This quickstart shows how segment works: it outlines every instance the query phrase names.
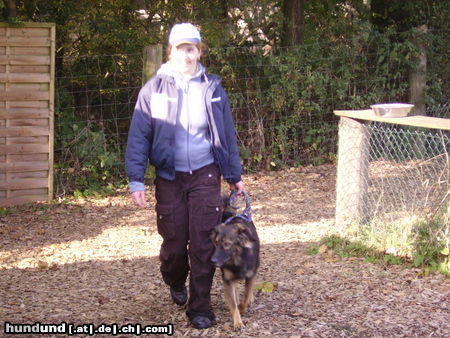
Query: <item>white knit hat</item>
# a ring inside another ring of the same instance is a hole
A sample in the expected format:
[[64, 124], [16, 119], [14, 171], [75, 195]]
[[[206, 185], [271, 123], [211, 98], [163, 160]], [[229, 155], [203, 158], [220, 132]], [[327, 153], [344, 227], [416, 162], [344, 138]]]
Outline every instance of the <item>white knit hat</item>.
[[198, 30], [195, 26], [190, 23], [182, 23], [178, 24], [175, 24], [171, 30], [169, 37], [169, 44], [175, 47], [179, 45], [184, 43], [193, 44], [197, 44], [201, 42], [201, 38], [200, 34]]

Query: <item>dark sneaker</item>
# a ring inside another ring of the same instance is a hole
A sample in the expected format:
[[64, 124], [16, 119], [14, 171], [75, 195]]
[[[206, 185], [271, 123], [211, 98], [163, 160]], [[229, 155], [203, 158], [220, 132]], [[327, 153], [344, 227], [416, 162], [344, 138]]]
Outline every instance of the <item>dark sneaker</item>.
[[204, 316], [198, 315], [199, 316], [194, 316], [190, 321], [192, 326], [197, 329], [205, 329], [210, 327], [214, 325], [215, 322], [211, 321], [209, 318]]
[[183, 286], [174, 287], [170, 287], [170, 292], [173, 302], [178, 305], [182, 305], [186, 304], [187, 300], [187, 290], [185, 285], [181, 285]]

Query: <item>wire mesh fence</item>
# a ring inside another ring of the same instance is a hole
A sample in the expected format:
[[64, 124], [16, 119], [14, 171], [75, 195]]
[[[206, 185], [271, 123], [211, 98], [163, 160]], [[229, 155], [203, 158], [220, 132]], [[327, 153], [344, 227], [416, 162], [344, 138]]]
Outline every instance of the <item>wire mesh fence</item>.
[[[278, 169], [288, 166], [325, 163], [334, 160], [337, 148], [337, 120], [332, 113], [334, 109], [361, 109], [378, 102], [406, 101], [408, 94], [408, 74], [405, 58], [393, 57], [386, 58], [385, 54], [400, 55], [406, 46], [370, 38], [370, 41], [344, 40], [331, 43], [314, 43], [295, 48], [268, 49], [260, 46], [210, 49], [202, 60], [209, 72], [221, 75], [224, 86], [229, 96], [237, 129], [241, 155], [245, 170]], [[124, 178], [123, 158], [130, 119], [142, 80], [143, 57], [140, 53], [117, 55], [100, 55], [57, 58], [55, 130], [56, 195], [62, 195], [77, 189], [82, 190], [105, 184], [110, 181]], [[446, 117], [450, 116], [447, 105], [432, 110], [435, 116]]]
[[381, 124], [375, 124], [368, 127], [371, 138], [369, 176], [369, 183], [368, 214], [371, 219], [392, 222], [405, 217], [424, 216], [432, 212], [446, 197], [450, 188], [450, 164], [449, 160], [450, 134], [443, 131], [425, 130], [411, 130], [403, 128], [397, 128]]
[[336, 209], [336, 225], [346, 233], [369, 238], [382, 248], [394, 250], [396, 253], [411, 254], [411, 234], [420, 222], [430, 220], [437, 215], [441, 216], [435, 235], [450, 241], [449, 205], [450, 195], [450, 130], [418, 128], [373, 122], [366, 124], [343, 118], [340, 123], [339, 149], [338, 179]]

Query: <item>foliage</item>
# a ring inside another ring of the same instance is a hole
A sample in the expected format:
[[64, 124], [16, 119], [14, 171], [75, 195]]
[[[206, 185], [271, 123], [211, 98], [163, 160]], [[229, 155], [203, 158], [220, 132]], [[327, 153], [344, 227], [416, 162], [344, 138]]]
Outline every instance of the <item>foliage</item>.
[[443, 211], [427, 221], [418, 222], [414, 227], [411, 235], [413, 244], [413, 262], [414, 266], [423, 268], [424, 270], [429, 272], [438, 271], [450, 277], [450, 212], [445, 212]]
[[91, 194], [95, 192], [108, 191], [112, 186], [113, 182], [120, 185], [121, 169], [120, 160], [117, 152], [114, 148], [114, 145], [107, 141], [107, 137], [102, 130], [95, 131], [92, 124], [81, 121], [75, 117], [62, 112], [55, 112], [58, 128], [55, 141], [56, 155], [60, 158], [64, 159], [59, 165], [55, 165], [56, 195], [61, 196], [69, 192], [75, 191], [78, 196]]
[[2, 208], [4, 207], [0, 208], [0, 215], [9, 215], [7, 214], [11, 213], [10, 209], [6, 208]]
[[[242, 157], [246, 171], [265, 169], [276, 170], [285, 167], [328, 162], [335, 160], [337, 131], [333, 109], [364, 109], [376, 102], [408, 100], [408, 74], [414, 66], [417, 50], [416, 38], [424, 42], [429, 60], [426, 104], [438, 105], [448, 101], [449, 84], [448, 77], [448, 20], [443, 19], [449, 11], [448, 2], [428, 0], [422, 4], [415, 2], [408, 3], [408, 13], [396, 21], [397, 9], [406, 5], [399, 0], [384, 3], [386, 10], [382, 12], [376, 10], [381, 1], [373, 1], [371, 7], [363, 0], [304, 1], [303, 44], [292, 48], [280, 48], [283, 26], [282, 1], [269, 0], [155, 1], [99, 0], [94, 7], [91, 1], [33, 0], [17, 2], [17, 21], [55, 22], [57, 26], [56, 42], [57, 106], [55, 159], [58, 164], [57, 192], [88, 189], [89, 183], [108, 182], [115, 176], [121, 182], [123, 170], [121, 166], [131, 110], [141, 83], [141, 51], [146, 45], [166, 42], [169, 29], [175, 22], [190, 21], [199, 26], [209, 51], [204, 60], [210, 72], [221, 74], [235, 114]], [[428, 24], [430, 34], [412, 38], [413, 28], [422, 22]], [[374, 19], [380, 13], [388, 13], [382, 22]], [[91, 178], [84, 180], [81, 173], [86, 173]], [[3, 20], [7, 19], [6, 10], [2, 10]], [[76, 180], [69, 184], [71, 174]]]
[[274, 282], [269, 282], [265, 281], [255, 286], [255, 290], [264, 292], [265, 293], [271, 293], [277, 290], [278, 286], [278, 283]]

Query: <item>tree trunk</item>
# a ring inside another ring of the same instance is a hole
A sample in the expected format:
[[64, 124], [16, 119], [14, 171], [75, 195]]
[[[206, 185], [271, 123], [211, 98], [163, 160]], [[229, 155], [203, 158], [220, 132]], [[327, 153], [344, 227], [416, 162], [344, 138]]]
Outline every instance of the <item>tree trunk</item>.
[[304, 0], [284, 0], [282, 4], [283, 20], [282, 46], [286, 47], [295, 46], [301, 45], [303, 41], [303, 34], [304, 12]]
[[413, 115], [426, 115], [425, 98], [426, 76], [426, 70], [427, 60], [426, 49], [423, 41], [423, 37], [427, 32], [427, 25], [423, 25], [413, 30], [417, 36], [413, 36], [412, 43], [418, 48], [419, 52], [418, 56], [414, 60], [416, 64], [414, 68], [411, 70], [409, 78], [410, 88], [410, 103], [414, 104], [415, 106], [413, 111]]
[[16, 1], [14, 0], [8, 0], [7, 3], [8, 17], [9, 19], [14, 18], [18, 15], [17, 14]]

